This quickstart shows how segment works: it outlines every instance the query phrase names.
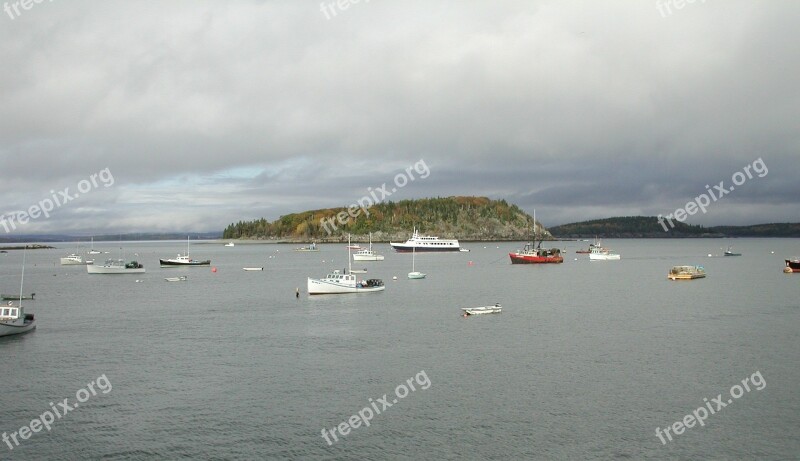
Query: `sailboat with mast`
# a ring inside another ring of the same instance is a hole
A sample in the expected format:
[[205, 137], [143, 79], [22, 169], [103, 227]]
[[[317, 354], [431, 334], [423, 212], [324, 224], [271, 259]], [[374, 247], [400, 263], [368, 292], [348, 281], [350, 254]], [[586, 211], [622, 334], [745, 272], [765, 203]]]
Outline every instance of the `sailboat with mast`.
[[[359, 247], [358, 251], [352, 255], [354, 261], [383, 261], [385, 256], [377, 254], [377, 252], [373, 250], [372, 245], [371, 236], [371, 232], [369, 235], [369, 248], [367, 249]], [[353, 246], [348, 245], [348, 249]]]
[[[0, 337], [24, 333], [32, 330], [36, 328], [36, 322], [33, 314], [25, 314], [22, 304], [23, 296], [21, 294], [17, 306], [10, 300], [8, 304], [0, 307]], [[22, 293], [24, 284], [25, 249], [23, 251], [23, 259], [22, 272], [20, 286], [20, 294]]]
[[190, 240], [188, 235], [187, 238], [187, 251], [185, 255], [178, 254], [176, 258], [166, 259], [159, 259], [161, 267], [182, 266], [209, 266], [211, 262], [210, 259], [206, 260], [193, 260], [190, 256], [189, 248], [190, 246]]
[[541, 241], [536, 245], [536, 224], [535, 211], [534, 209], [533, 232], [533, 241], [525, 244], [524, 248], [513, 253], [508, 253], [512, 264], [534, 264], [557, 263], [563, 263], [563, 257], [560, 249], [556, 248], [546, 249], [541, 248]]
[[409, 272], [407, 276], [408, 276], [409, 279], [424, 279], [426, 276], [426, 274], [415, 270], [415, 249], [413, 249], [412, 252], [412, 272]]
[[93, 254], [91, 255], [97, 254], [101, 254], [101, 251], [97, 250], [94, 249], [93, 244], [93, 237], [91, 237], [91, 245], [90, 250], [86, 253], [89, 254]]
[[328, 274], [323, 279], [314, 279], [309, 277], [307, 280], [307, 287], [309, 295], [326, 294], [367, 293], [381, 291], [385, 290], [385, 286], [382, 280], [378, 279], [359, 280], [351, 271], [351, 258], [350, 237], [348, 234], [348, 268], [342, 271], [336, 270]]

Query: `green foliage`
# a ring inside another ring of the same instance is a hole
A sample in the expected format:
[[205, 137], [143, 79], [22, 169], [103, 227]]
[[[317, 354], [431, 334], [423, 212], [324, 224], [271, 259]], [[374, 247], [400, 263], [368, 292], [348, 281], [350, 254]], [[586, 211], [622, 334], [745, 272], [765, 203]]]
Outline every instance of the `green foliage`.
[[[337, 208], [314, 210], [282, 216], [271, 223], [264, 219], [232, 223], [223, 232], [223, 239], [247, 238], [323, 240], [330, 237], [339, 238], [342, 234], [365, 235], [369, 233], [381, 233], [386, 236], [409, 233], [414, 226], [424, 233], [468, 239], [524, 239], [530, 236], [531, 217], [515, 205], [510, 205], [504, 200], [491, 200], [485, 197], [440, 197], [379, 203], [365, 210], [351, 210], [355, 218], [347, 214], [347, 208]], [[342, 225], [336, 217], [342, 213], [346, 214], [346, 222]], [[327, 229], [331, 230], [333, 235], [328, 234], [322, 222], [328, 222]]]

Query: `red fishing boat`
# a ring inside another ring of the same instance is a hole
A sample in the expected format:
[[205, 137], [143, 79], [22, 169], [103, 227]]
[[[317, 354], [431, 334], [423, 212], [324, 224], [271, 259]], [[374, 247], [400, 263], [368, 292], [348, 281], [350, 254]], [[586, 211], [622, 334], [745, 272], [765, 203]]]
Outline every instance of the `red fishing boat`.
[[534, 230], [533, 241], [525, 244], [523, 249], [513, 253], [508, 253], [512, 264], [534, 264], [563, 263], [563, 257], [560, 249], [556, 248], [546, 249], [541, 248], [541, 241], [536, 245], [536, 230], [535, 210], [534, 212]]

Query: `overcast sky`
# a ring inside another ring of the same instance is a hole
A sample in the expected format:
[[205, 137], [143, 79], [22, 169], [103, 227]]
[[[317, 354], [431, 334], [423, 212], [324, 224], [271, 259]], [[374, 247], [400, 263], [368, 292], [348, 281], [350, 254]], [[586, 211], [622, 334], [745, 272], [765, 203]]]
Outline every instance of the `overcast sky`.
[[751, 178], [686, 222], [705, 225], [798, 221], [800, 217], [800, 90], [800, 1], [699, 0], [678, 9], [669, 1], [408, 1], [372, 0], [321, 7], [320, 1], [46, 1], [0, 15], [0, 212], [23, 210], [66, 189], [74, 196], [80, 182], [106, 169], [112, 181], [80, 184], [85, 193], [16, 229], [14, 233], [81, 233], [221, 230], [230, 222], [350, 204], [385, 183], [391, 191], [396, 175], [421, 160], [430, 172], [399, 189], [385, 200], [456, 195], [480, 195], [509, 201], [532, 213], [546, 226], [619, 215], [670, 214], [721, 181], [729, 189], [732, 175], [761, 158], [769, 173]]

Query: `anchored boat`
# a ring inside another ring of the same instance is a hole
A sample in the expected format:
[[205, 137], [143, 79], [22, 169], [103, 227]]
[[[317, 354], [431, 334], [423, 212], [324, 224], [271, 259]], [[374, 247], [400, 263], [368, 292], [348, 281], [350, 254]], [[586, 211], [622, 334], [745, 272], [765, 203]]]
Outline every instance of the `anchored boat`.
[[410, 252], [414, 251], [421, 252], [456, 252], [460, 251], [460, 246], [457, 239], [441, 239], [435, 236], [427, 236], [419, 234], [415, 227], [412, 236], [404, 243], [398, 243], [390, 242], [390, 245], [398, 252]]
[[187, 251], [186, 255], [177, 254], [176, 258], [168, 259], [159, 259], [161, 267], [180, 266], [209, 266], [211, 262], [210, 259], [206, 260], [194, 260], [190, 257], [189, 250], [189, 236], [187, 236]]
[[[12, 301], [9, 301], [7, 305], [0, 307], [0, 336], [6, 336], [25, 333], [36, 328], [36, 322], [33, 314], [25, 314], [21, 296], [16, 307]], [[23, 290], [24, 278], [25, 254], [23, 252], [23, 263], [20, 287], [20, 294]]]
[[674, 266], [669, 272], [667, 278], [674, 281], [679, 280], [689, 280], [701, 278], [706, 278], [706, 272], [702, 266]]
[[497, 302], [494, 306], [482, 306], [478, 307], [462, 308], [462, 310], [465, 316], [470, 315], [477, 315], [495, 313], [502, 313], [502, 306]]

